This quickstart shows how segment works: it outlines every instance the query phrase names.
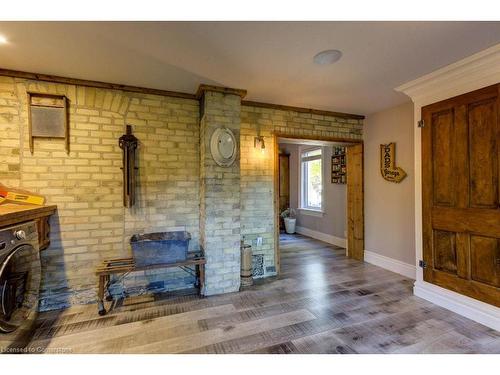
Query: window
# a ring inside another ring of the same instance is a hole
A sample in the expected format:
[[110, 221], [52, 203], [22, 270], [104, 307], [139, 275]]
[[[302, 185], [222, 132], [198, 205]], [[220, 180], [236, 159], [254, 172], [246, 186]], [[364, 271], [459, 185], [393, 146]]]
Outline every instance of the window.
[[319, 148], [305, 150], [301, 154], [301, 208], [319, 211], [322, 211], [322, 192], [323, 188], [322, 157], [322, 149]]

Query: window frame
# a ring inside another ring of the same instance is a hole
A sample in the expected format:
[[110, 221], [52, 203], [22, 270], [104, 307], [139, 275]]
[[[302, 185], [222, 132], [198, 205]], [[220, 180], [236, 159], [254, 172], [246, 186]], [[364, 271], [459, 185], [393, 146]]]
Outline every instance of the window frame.
[[[303, 213], [308, 214], [314, 216], [321, 216], [324, 212], [324, 190], [325, 186], [324, 171], [324, 155], [325, 153], [322, 146], [312, 146], [314, 147], [300, 148], [299, 151], [299, 195], [298, 199], [299, 201], [299, 210], [303, 211]], [[307, 184], [305, 178], [305, 166], [308, 161], [312, 161], [315, 160], [321, 160], [321, 203], [320, 207], [306, 206], [307, 199]], [[304, 157], [304, 154], [310, 152], [315, 151], [320, 150], [320, 155], [317, 155], [308, 157]], [[309, 160], [302, 160], [306, 158]]]

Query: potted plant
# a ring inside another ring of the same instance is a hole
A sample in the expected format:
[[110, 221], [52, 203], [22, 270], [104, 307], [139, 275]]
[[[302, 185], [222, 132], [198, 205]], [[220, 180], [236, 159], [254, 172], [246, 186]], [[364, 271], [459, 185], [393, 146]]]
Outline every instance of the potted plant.
[[286, 233], [291, 234], [295, 233], [296, 219], [296, 217], [295, 210], [291, 208], [286, 208], [281, 214], [281, 216], [284, 220]]

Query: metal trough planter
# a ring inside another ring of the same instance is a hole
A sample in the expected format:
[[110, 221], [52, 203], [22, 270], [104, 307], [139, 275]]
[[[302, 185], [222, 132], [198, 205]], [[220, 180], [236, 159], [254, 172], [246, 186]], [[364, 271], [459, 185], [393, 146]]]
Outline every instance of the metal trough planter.
[[162, 232], [143, 234], [137, 234], [132, 236], [130, 241], [136, 266], [146, 266], [154, 264], [165, 264], [181, 262], [187, 259], [189, 243], [191, 236], [189, 232], [183, 231], [173, 231], [169, 232]]

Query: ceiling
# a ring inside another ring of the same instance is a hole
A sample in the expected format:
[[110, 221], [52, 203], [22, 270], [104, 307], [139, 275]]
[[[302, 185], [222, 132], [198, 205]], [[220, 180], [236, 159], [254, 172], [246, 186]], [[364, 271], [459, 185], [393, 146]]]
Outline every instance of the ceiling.
[[[9, 39], [9, 44], [0, 46], [0, 68], [10, 69], [190, 93], [194, 93], [200, 83], [247, 89], [247, 99], [257, 101], [366, 115], [408, 101], [403, 94], [395, 92], [393, 88], [500, 42], [500, 22], [0, 22], [0, 33]], [[326, 49], [340, 49], [344, 54], [337, 64], [323, 66], [313, 64], [312, 59], [315, 54]]]

